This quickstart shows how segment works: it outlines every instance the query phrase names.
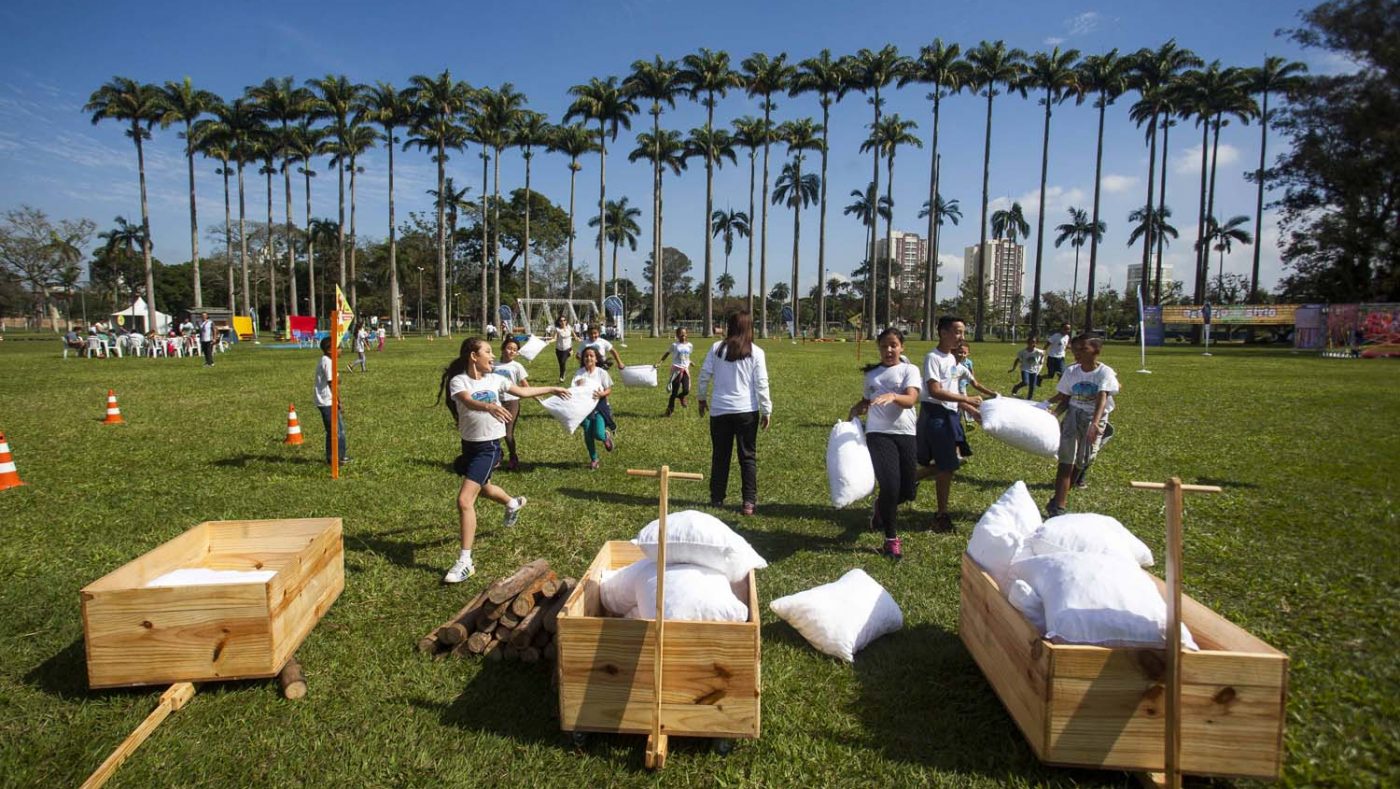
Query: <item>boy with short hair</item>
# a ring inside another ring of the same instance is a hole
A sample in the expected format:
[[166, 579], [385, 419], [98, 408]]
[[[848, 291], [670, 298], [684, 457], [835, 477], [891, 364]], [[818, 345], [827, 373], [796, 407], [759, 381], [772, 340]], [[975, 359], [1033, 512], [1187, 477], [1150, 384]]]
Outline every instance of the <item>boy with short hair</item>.
[[1049, 336], [1045, 349], [1047, 366], [1045, 378], [1056, 377], [1057, 379], [1062, 376], [1065, 370], [1065, 360], [1067, 347], [1071, 340], [1071, 328], [1069, 322], [1063, 322], [1058, 330]]
[[[325, 456], [327, 464], [331, 463], [332, 441], [331, 419], [332, 403], [331, 381], [332, 373], [331, 350], [333, 339], [326, 337], [319, 342], [322, 356], [318, 362], [314, 386], [314, 400], [322, 419], [326, 432], [326, 447]], [[344, 405], [342, 401], [338, 410], [336, 432], [338, 436], [339, 463], [344, 464], [350, 462], [347, 452], [347, 446], [343, 421]]]
[[1099, 338], [1082, 334], [1072, 339], [1070, 347], [1076, 363], [1067, 369], [1057, 385], [1057, 394], [1048, 401], [1063, 415], [1054, 494], [1047, 505], [1047, 514], [1051, 517], [1066, 513], [1065, 504], [1069, 488], [1094, 460], [1101, 446], [1108, 428], [1108, 416], [1114, 408], [1114, 396], [1120, 389], [1116, 373], [1110, 366], [1097, 362], [1103, 344]]
[[923, 468], [919, 477], [935, 476], [937, 511], [933, 525], [934, 531], [947, 532], [953, 530], [953, 523], [947, 509], [952, 478], [962, 461], [958, 458], [958, 445], [965, 442], [965, 436], [958, 413], [961, 403], [975, 407], [981, 404], [982, 398], [963, 395], [959, 390], [958, 381], [964, 369], [953, 354], [964, 341], [966, 323], [960, 318], [944, 315], [937, 322], [938, 346], [926, 355], [921, 372], [924, 383], [916, 431], [917, 460]]
[[1039, 375], [1045, 359], [1045, 351], [1036, 347], [1037, 337], [1034, 333], [1027, 337], [1027, 344], [1022, 350], [1018, 351], [1008, 372], [1012, 372], [1019, 366], [1021, 370], [1021, 382], [1013, 386], [1011, 393], [1015, 394], [1023, 387], [1027, 388], [1027, 399], [1034, 399], [1034, 391], [1039, 382]]

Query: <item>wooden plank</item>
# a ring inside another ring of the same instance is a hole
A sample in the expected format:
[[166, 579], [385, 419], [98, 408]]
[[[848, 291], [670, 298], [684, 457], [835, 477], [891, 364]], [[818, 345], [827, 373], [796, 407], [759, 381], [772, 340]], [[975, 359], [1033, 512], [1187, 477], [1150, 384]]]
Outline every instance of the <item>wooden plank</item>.
[[302, 518], [298, 519], [273, 519], [209, 521], [209, 553], [214, 554], [236, 554], [242, 551], [253, 550], [265, 553], [298, 553], [328, 528], [333, 521], [339, 522], [340, 518]]
[[81, 785], [81, 789], [98, 789], [106, 783], [120, 766], [150, 735], [172, 712], [180, 710], [194, 696], [195, 688], [190, 682], [175, 683], [162, 694], [156, 707]]
[[[1287, 658], [1272, 654], [1255, 654], [1214, 651], [1186, 652], [1182, 656], [1183, 681], [1188, 685], [1247, 686], [1281, 689], [1286, 682]], [[1161, 650], [1118, 648], [1113, 649], [1084, 645], [1055, 645], [1046, 643], [1054, 654], [1056, 678], [1091, 680], [1109, 673], [1134, 673], [1157, 681], [1161, 680], [1165, 661]]]
[[198, 566], [210, 549], [209, 524], [202, 523], [165, 542], [80, 589], [80, 598], [86, 599], [89, 594], [106, 591], [112, 591], [143, 587], [152, 580], [175, 569]]
[[[1273, 655], [1283, 657], [1283, 653], [1188, 595], [1182, 594], [1182, 616], [1194, 638], [1203, 650], [1211, 650]], [[1149, 576], [1160, 591], [1165, 591], [1165, 581], [1149, 572]]]
[[274, 591], [275, 583], [269, 583], [269, 591], [276, 666], [280, 668], [296, 651], [344, 589], [344, 557], [341, 519], [318, 519], [326, 524], [322, 532], [313, 539], [288, 567], [273, 578], [274, 582], [286, 579], [280, 595]]

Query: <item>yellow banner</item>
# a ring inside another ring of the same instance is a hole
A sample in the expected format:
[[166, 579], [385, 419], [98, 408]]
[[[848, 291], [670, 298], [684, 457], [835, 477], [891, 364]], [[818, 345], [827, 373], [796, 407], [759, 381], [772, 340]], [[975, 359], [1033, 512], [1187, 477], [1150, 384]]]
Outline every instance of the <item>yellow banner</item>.
[[[1291, 304], [1276, 304], [1272, 305], [1211, 305], [1211, 324], [1219, 324], [1291, 325], [1295, 324], [1295, 315], [1299, 305]], [[1204, 324], [1204, 308], [1200, 305], [1162, 306], [1162, 323], [1167, 324]]]
[[341, 288], [337, 284], [336, 289], [336, 310], [339, 314], [339, 325], [346, 326], [353, 322], [354, 318], [354, 314]]

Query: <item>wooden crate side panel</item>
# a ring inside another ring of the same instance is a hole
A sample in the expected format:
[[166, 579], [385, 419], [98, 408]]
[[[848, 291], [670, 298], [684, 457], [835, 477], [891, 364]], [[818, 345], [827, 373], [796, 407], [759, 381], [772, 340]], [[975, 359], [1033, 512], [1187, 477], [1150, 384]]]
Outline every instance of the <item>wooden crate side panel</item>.
[[85, 638], [90, 686], [96, 688], [129, 685], [269, 676], [278, 671], [273, 660], [265, 584], [229, 585], [147, 588], [88, 593], [84, 602]]
[[[1281, 690], [1286, 683], [1287, 659], [1281, 655], [1207, 651], [1183, 652], [1182, 671], [1184, 684], [1230, 686], [1243, 685]], [[1054, 676], [1058, 679], [1093, 680], [1110, 673], [1129, 674], [1160, 682], [1165, 670], [1165, 650], [1122, 648], [1107, 648], [1078, 645], [1055, 645], [1046, 643], [1054, 655]]]
[[139, 588], [160, 576], [175, 569], [200, 566], [209, 551], [210, 540], [208, 524], [200, 524], [161, 544], [137, 558], [125, 564], [82, 589], [83, 593]]
[[215, 554], [224, 553], [234, 554], [262, 552], [273, 554], [295, 553], [303, 549], [340, 518], [303, 518], [297, 519], [231, 520], [208, 522], [210, 552]]
[[561, 615], [558, 620], [557, 649], [561, 727], [566, 730], [587, 730], [640, 732], [649, 730], [652, 677], [649, 658], [644, 661], [643, 652], [653, 644], [648, 623], [636, 620]]
[[1000, 593], [992, 579], [965, 554], [962, 559], [959, 634], [966, 647], [1037, 755], [1044, 759], [1048, 657], [1040, 635]]
[[[1276, 657], [1284, 657], [1282, 652], [1187, 595], [1182, 594], [1182, 619], [1202, 650], [1210, 650], [1272, 655]], [[1160, 592], [1166, 588], [1163, 580], [1149, 573]]]
[[604, 566], [607, 569], [619, 569], [647, 557], [640, 547], [628, 541], [609, 541], [604, 545], [607, 553]]
[[269, 604], [271, 609], [274, 661], [279, 670], [294, 653], [344, 589], [344, 556], [340, 523], [338, 518], [332, 527], [326, 530], [282, 569], [269, 586]]

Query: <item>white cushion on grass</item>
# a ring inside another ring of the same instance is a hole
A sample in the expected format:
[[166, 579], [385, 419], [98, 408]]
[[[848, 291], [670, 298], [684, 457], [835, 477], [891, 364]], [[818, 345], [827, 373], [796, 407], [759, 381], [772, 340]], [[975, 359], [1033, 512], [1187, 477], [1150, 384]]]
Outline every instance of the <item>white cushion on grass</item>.
[[[1010, 569], [1012, 581], [1024, 581], [1038, 594], [1043, 604], [1046, 637], [1060, 642], [1106, 646], [1162, 648], [1165, 644], [1166, 614], [1165, 601], [1151, 577], [1133, 561], [1100, 554], [1056, 553], [1019, 560]], [[1198, 648], [1184, 624], [1182, 628], [1183, 647], [1194, 650]]]
[[623, 368], [620, 372], [622, 383], [627, 387], [648, 387], [653, 388], [658, 386], [657, 366], [653, 365], [633, 365]]
[[769, 608], [797, 630], [810, 644], [823, 653], [851, 662], [855, 654], [875, 639], [901, 628], [903, 624], [902, 613], [894, 600], [882, 586], [861, 569], [852, 569], [836, 581], [772, 601]]
[[1021, 545], [1022, 541], [1041, 525], [1039, 510], [1023, 481], [1018, 480], [984, 513], [974, 528], [967, 549], [972, 559], [991, 575], [1005, 593], [1007, 585], [1007, 572]]
[[864, 430], [860, 420], [836, 422], [829, 435], [826, 454], [827, 475], [832, 503], [838, 510], [874, 494], [876, 482], [873, 465], [867, 446]]
[[[750, 570], [766, 568], [768, 564], [749, 544], [746, 540], [717, 518], [699, 511], [687, 510], [668, 514], [667, 525], [667, 565], [695, 564], [721, 571], [730, 582], [742, 581]], [[654, 520], [641, 530], [634, 541], [653, 562], [657, 559], [659, 520]]]
[[597, 401], [593, 396], [594, 388], [590, 385], [570, 388], [570, 398], [554, 396], [539, 401], [540, 405], [558, 420], [567, 433], [573, 433], [597, 406]]
[[1060, 552], [1103, 554], [1131, 560], [1144, 567], [1152, 566], [1154, 562], [1151, 550], [1116, 519], [1109, 516], [1092, 513], [1073, 513], [1050, 518], [1025, 539], [1017, 555], [1017, 559]]
[[637, 590], [648, 578], [655, 578], [655, 562], [649, 559], [643, 559], [616, 570], [604, 570], [600, 579], [600, 601], [607, 612], [616, 616], [634, 616], [628, 613], [636, 607]]
[[988, 435], [1023, 451], [1042, 457], [1055, 457], [1058, 451], [1060, 436], [1060, 424], [1052, 414], [1029, 401], [1008, 397], [997, 397], [984, 400], [979, 408], [982, 427]]
[[534, 335], [530, 335], [525, 342], [519, 349], [519, 353], [528, 361], [533, 361], [539, 353], [547, 347], [546, 341]]
[[[728, 580], [722, 572], [708, 567], [690, 564], [669, 564], [665, 570], [664, 606], [666, 620], [739, 622], [747, 621], [749, 616], [748, 608], [734, 593]], [[654, 571], [636, 589], [636, 613], [640, 619], [653, 619], [656, 615], [657, 576]]]
[[1009, 602], [1043, 635], [1046, 628], [1043, 602], [1037, 592], [1024, 580], [1016, 580], [1009, 585], [1008, 592]]

